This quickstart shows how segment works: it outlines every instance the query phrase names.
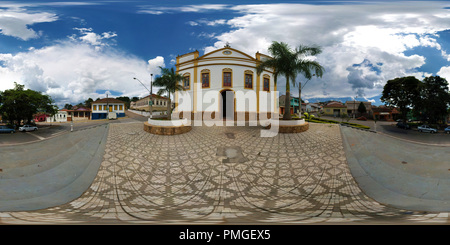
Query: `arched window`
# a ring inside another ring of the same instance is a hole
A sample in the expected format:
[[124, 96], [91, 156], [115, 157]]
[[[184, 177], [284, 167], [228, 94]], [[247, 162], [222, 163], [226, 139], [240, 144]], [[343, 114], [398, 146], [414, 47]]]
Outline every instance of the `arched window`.
[[263, 78], [263, 91], [265, 91], [269, 92], [270, 90], [270, 76], [266, 75], [264, 75]]
[[186, 73], [182, 76], [184, 76], [183, 85], [184, 90], [189, 90], [190, 88], [190, 73]]
[[246, 70], [244, 73], [244, 88], [247, 89], [253, 89], [253, 72], [249, 70]]
[[210, 88], [210, 71], [207, 69], [201, 71], [201, 76], [202, 88]]
[[223, 69], [223, 83], [222, 87], [232, 87], [232, 69], [228, 68], [224, 68], [226, 69]]

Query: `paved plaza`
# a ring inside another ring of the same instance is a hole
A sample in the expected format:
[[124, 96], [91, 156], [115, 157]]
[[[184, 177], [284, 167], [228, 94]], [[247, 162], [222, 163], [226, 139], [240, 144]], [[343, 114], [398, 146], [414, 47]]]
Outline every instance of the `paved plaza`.
[[[308, 131], [296, 134], [281, 134], [271, 138], [260, 137], [261, 127], [238, 126], [220, 127], [195, 127], [188, 133], [172, 136], [153, 135], [143, 131], [143, 122], [132, 121], [88, 128], [41, 142], [42, 152], [38, 158], [45, 162], [37, 167], [38, 163], [26, 157], [27, 152], [13, 161], [20, 161], [18, 165], [0, 163], [0, 208], [0, 224], [7, 224], [431, 224], [446, 224], [450, 223], [449, 210], [422, 210], [403, 208], [402, 203], [389, 204], [390, 199], [377, 200], [380, 192], [375, 187], [367, 186], [370, 182], [390, 188], [390, 198], [404, 189], [389, 183], [381, 177], [368, 179], [366, 174], [361, 174], [375, 161], [367, 161], [367, 151], [380, 149], [383, 140], [396, 143], [393, 139], [370, 132], [328, 124], [311, 124]], [[445, 179], [441, 187], [448, 186], [450, 167], [441, 165], [441, 172], [430, 177]], [[66, 183], [51, 191], [35, 187], [40, 183], [55, 181]], [[23, 183], [16, 188], [27, 188], [26, 183], [35, 188], [34, 192], [26, 192], [22, 189], [11, 190], [15, 183]], [[36, 143], [14, 147], [18, 151], [28, 148], [36, 149]], [[376, 147], [372, 148], [367, 135], [378, 137]], [[410, 165], [399, 163], [400, 167], [420, 164], [410, 159], [405, 159]], [[440, 208], [448, 202], [449, 196], [439, 199]], [[8, 147], [1, 147], [0, 152], [1, 157], [7, 156]], [[355, 147], [361, 140], [366, 144], [365, 155], [361, 147]], [[385, 170], [373, 168], [375, 174], [384, 175]], [[51, 169], [59, 169], [58, 177], [52, 175]], [[34, 204], [35, 210], [13, 210], [19, 207], [30, 209]], [[392, 155], [383, 159], [397, 161], [396, 157]], [[43, 166], [47, 166], [45, 170], [36, 171]], [[46, 198], [55, 201], [43, 203]], [[72, 146], [64, 150], [64, 144]]]

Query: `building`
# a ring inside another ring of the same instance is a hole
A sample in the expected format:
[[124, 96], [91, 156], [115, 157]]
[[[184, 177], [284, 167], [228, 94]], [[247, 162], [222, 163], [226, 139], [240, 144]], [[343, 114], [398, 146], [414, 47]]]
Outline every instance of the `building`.
[[[63, 110], [59, 110], [52, 118], [51, 116], [50, 121], [46, 121], [49, 122], [67, 122], [68, 120], [69, 114], [67, 109], [61, 109]], [[48, 117], [47, 120], [49, 120], [49, 119]]]
[[399, 111], [395, 108], [390, 108], [383, 105], [379, 105], [381, 106], [374, 106], [372, 107], [373, 113], [373, 117], [377, 120], [389, 121], [393, 121], [397, 119], [400, 115]]
[[256, 68], [259, 63], [265, 59], [269, 59], [270, 57], [257, 52], [254, 57], [232, 48], [228, 44], [224, 47], [200, 56], [198, 51], [185, 54], [177, 57], [176, 67], [177, 73], [182, 75], [186, 79], [183, 81], [184, 91], [177, 91], [175, 94], [175, 107], [174, 112], [181, 117], [188, 118], [187, 114], [191, 114], [191, 118], [199, 119], [201, 115], [205, 119], [213, 119], [256, 120], [262, 116], [262, 118], [270, 118], [272, 113], [278, 114], [277, 93], [271, 93], [276, 91], [272, 71], [268, 70], [264, 70], [261, 74], [257, 74]]
[[333, 102], [330, 102], [323, 107], [323, 111], [325, 116], [341, 117], [342, 115], [347, 114], [347, 106], [340, 102], [335, 101], [331, 101]]
[[[290, 110], [291, 114], [295, 114], [299, 113], [299, 98], [297, 97], [290, 97]], [[281, 95], [279, 98], [279, 108], [280, 108], [279, 112], [280, 114], [284, 114], [285, 108], [285, 101], [286, 95]], [[304, 105], [302, 105], [303, 113], [304, 111]]]
[[[371, 102], [363, 101], [346, 101], [345, 105], [347, 106], [347, 114], [351, 117], [357, 117], [361, 116], [372, 117], [373, 113]], [[366, 115], [362, 115], [358, 110], [359, 107], [361, 102], [363, 103], [366, 109]]]
[[37, 122], [43, 122], [47, 121], [47, 118], [50, 118], [49, 114], [40, 112], [41, 113], [36, 113], [34, 116], [34, 121]]
[[[152, 112], [156, 114], [161, 113], [165, 113], [167, 110], [167, 105], [169, 101], [168, 97], [161, 96], [154, 94], [152, 94], [152, 102], [153, 100], [152, 108]], [[150, 111], [150, 95], [140, 99], [134, 103], [133, 102], [130, 104], [130, 108], [135, 110], [146, 111]], [[172, 104], [172, 108], [174, 107]]]
[[74, 106], [71, 110], [63, 109], [58, 112], [59, 113], [55, 115], [55, 118], [60, 115], [62, 116], [61, 120], [64, 121], [64, 116], [66, 117], [65, 121], [71, 121], [90, 120], [91, 118], [91, 110], [90, 108]]
[[[307, 103], [305, 107], [305, 111], [309, 113], [318, 113], [320, 112], [322, 108], [323, 107], [316, 103]], [[302, 106], [302, 112], [303, 110], [303, 104]]]
[[116, 118], [125, 117], [125, 102], [114, 98], [104, 98], [93, 102], [92, 103], [91, 107], [92, 111], [92, 120]]

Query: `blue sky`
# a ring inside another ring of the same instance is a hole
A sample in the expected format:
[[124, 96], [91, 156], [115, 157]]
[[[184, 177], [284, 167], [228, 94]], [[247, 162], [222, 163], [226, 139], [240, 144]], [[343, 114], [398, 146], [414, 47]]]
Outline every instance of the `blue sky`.
[[[302, 98], [311, 100], [346, 97], [372, 101], [376, 103], [387, 80], [397, 77], [413, 75], [420, 79], [427, 76], [439, 75], [450, 80], [450, 3], [445, 1], [430, 2], [412, 1], [359, 1], [200, 1], [67, 1], [41, 1], [0, 1], [0, 90], [13, 88], [15, 82], [50, 95], [60, 107], [67, 103], [75, 104], [90, 98], [106, 97], [106, 93], [113, 96], [145, 96], [147, 91], [133, 76], [146, 84], [150, 83], [150, 74], [159, 75], [159, 66], [172, 67], [177, 56], [196, 50], [203, 54], [222, 47], [228, 41], [232, 47], [254, 56], [257, 51], [268, 54], [267, 49], [273, 41], [286, 42], [293, 48], [301, 44], [322, 46], [323, 52], [315, 58], [327, 70], [322, 78], [314, 78], [304, 87]], [[281, 78], [278, 85], [280, 92], [284, 94], [285, 87]], [[291, 90], [294, 96], [298, 94], [296, 87]], [[296, 81], [307, 82], [300, 75]]]

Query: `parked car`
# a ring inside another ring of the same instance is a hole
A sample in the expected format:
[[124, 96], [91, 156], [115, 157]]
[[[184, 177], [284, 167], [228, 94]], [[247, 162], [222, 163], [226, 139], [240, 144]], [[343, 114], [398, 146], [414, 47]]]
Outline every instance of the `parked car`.
[[357, 120], [360, 120], [365, 121], [368, 119], [366, 117], [362, 116], [360, 117], [358, 117]]
[[406, 129], [410, 129], [410, 125], [406, 123], [402, 122], [399, 122], [395, 125], [399, 128]]
[[450, 126], [448, 126], [448, 127], [444, 129], [444, 132], [448, 134], [450, 134]]
[[19, 127], [19, 131], [24, 132], [31, 131], [35, 131], [39, 129], [35, 126], [27, 125], [23, 125], [25, 126]]
[[7, 127], [8, 126], [0, 126], [0, 133], [15, 133], [15, 129]]
[[420, 132], [424, 132], [437, 133], [437, 129], [429, 127], [428, 125], [422, 125], [418, 127], [418, 131]]

